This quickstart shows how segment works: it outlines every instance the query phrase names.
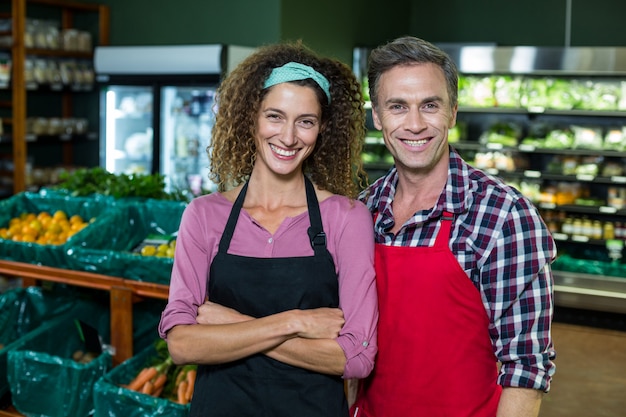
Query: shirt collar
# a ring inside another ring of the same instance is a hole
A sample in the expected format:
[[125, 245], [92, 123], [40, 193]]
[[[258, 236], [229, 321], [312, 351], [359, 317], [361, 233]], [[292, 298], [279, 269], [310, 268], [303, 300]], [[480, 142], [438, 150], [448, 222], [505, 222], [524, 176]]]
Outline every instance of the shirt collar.
[[[467, 200], [469, 196], [468, 191], [470, 187], [470, 167], [451, 146], [450, 148], [450, 157], [448, 171], [448, 178], [444, 189], [429, 216], [438, 218], [446, 211], [455, 214], [463, 213], [468, 205]], [[379, 209], [380, 214], [390, 213], [390, 208], [395, 194], [398, 178], [397, 170], [394, 165], [388, 173], [373, 184], [371, 189], [375, 190], [375, 194], [369, 197], [370, 203], [370, 207]]]

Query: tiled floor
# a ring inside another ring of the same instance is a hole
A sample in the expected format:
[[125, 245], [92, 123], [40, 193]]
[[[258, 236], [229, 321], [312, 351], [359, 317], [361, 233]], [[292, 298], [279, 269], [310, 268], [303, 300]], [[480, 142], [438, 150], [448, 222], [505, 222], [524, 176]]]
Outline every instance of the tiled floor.
[[[565, 320], [553, 324], [553, 336], [557, 353], [556, 364], [557, 368], [550, 391], [543, 399], [540, 417], [626, 417], [626, 331], [622, 330], [626, 316], [614, 315], [606, 316], [595, 314], [588, 314], [580, 311], [561, 317]], [[560, 317], [558, 307], [556, 317]]]

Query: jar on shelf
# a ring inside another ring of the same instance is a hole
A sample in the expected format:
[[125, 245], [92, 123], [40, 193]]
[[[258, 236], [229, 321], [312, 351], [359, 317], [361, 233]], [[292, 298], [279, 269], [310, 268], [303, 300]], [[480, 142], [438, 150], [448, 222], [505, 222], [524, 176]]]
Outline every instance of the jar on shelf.
[[624, 208], [626, 204], [626, 189], [619, 187], [609, 187], [607, 195], [607, 202], [608, 206], [618, 209]]
[[615, 237], [615, 233], [614, 224], [611, 222], [608, 222], [608, 221], [604, 223], [603, 232], [603, 236], [605, 240], [614, 239]]

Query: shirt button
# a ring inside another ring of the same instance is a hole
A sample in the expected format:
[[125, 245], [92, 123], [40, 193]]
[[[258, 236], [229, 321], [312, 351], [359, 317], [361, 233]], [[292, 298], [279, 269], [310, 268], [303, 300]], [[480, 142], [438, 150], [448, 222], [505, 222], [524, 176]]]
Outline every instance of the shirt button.
[[368, 346], [368, 341], [363, 341], [362, 344], [365, 348], [366, 347]]
[[273, 238], [271, 236], [268, 240], [268, 243], [272, 244], [271, 243], [273, 242]]

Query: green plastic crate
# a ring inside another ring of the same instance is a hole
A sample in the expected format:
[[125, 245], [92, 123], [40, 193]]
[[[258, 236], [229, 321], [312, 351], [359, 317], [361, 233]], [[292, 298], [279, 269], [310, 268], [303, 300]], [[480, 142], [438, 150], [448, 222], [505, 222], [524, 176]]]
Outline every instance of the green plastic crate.
[[44, 191], [39, 193], [23, 192], [4, 200], [0, 200], [0, 227], [8, 227], [10, 220], [15, 217], [19, 217], [23, 213], [39, 213], [45, 210], [51, 214], [58, 210], [66, 212], [68, 216], [79, 215], [86, 221], [94, 219], [93, 223], [71, 237], [62, 245], [43, 245], [27, 242], [19, 242], [0, 238], [0, 259], [71, 269], [67, 258], [70, 247], [81, 247], [87, 238], [93, 242], [105, 240], [106, 236], [102, 236], [101, 230], [112, 221], [106, 217], [111, 208], [111, 198], [89, 198], [73, 197], [59, 193], [51, 193]]
[[73, 305], [73, 300], [67, 295], [60, 294], [37, 287], [30, 287], [26, 288], [14, 288], [0, 294], [0, 344], [3, 348], [0, 348], [0, 397], [4, 396], [9, 390], [9, 384], [7, 378], [7, 361], [8, 353], [20, 346], [23, 338], [36, 331], [43, 323], [52, 318], [68, 312]]
[[188, 203], [172, 201], [148, 199], [146, 200], [118, 200], [112, 205], [118, 209], [114, 215], [116, 219], [112, 221], [112, 226], [102, 232], [109, 237], [105, 242], [93, 240], [91, 236], [86, 238], [82, 244], [71, 249], [69, 255], [69, 261], [73, 269], [97, 273], [134, 280], [169, 285], [174, 258], [147, 256], [143, 256], [132, 252], [148, 235], [162, 235], [166, 236], [175, 235], [178, 230], [183, 212]]
[[93, 386], [98, 378], [105, 374], [112, 366], [112, 354], [106, 350], [89, 363], [81, 363], [74, 361], [72, 357], [75, 351], [87, 349], [76, 324], [77, 318], [96, 329], [105, 343], [110, 338], [110, 317], [107, 308], [92, 301], [83, 300], [67, 314], [42, 324], [36, 331], [21, 339], [19, 345], [8, 352], [7, 367], [7, 376], [10, 388], [12, 402], [17, 411], [29, 417], [84, 417], [93, 412]]
[[98, 380], [94, 386], [94, 396], [95, 410], [94, 417], [186, 417], [189, 412], [189, 405], [182, 405], [163, 398], [157, 398], [121, 387], [120, 385], [127, 383], [145, 366], [149, 363], [150, 358], [156, 355], [156, 349], [152, 345], [114, 368]]

